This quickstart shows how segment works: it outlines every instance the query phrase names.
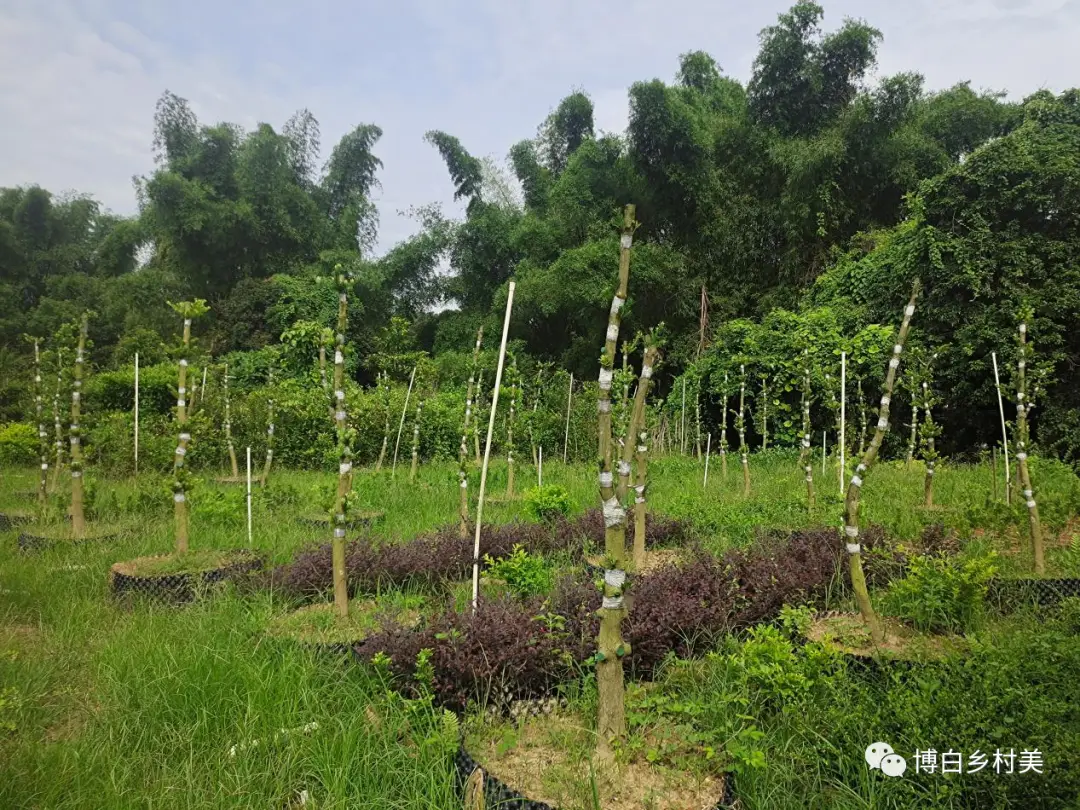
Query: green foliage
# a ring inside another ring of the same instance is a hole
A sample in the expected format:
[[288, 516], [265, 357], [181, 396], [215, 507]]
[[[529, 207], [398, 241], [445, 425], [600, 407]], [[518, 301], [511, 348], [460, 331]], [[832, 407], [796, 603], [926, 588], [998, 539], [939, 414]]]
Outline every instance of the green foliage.
[[514, 593], [523, 596], [530, 596], [549, 593], [554, 581], [554, 572], [549, 561], [539, 554], [531, 554], [521, 544], [515, 544], [510, 555], [496, 560], [485, 554], [484, 558], [487, 574], [492, 577], [503, 580]]
[[0, 425], [0, 464], [7, 465], [17, 465], [30, 464], [36, 461], [38, 457], [38, 443], [37, 430], [33, 425], [20, 423], [9, 423]]
[[892, 582], [884, 599], [888, 611], [924, 631], [941, 631], [966, 632], [978, 626], [984, 614], [984, 604], [989, 582], [997, 572], [996, 553], [981, 554], [976, 552], [958, 556], [938, 554], [916, 556], [909, 561], [907, 574], [903, 579]]
[[549, 484], [527, 490], [523, 498], [523, 508], [526, 514], [534, 520], [543, 521], [553, 521], [560, 517], [566, 517], [571, 513], [572, 505], [569, 492], [562, 486]]

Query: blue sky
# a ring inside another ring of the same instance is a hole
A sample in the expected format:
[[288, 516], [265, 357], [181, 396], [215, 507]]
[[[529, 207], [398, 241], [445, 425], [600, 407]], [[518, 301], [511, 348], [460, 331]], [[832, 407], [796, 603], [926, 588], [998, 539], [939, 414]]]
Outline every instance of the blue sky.
[[[395, 2], [200, 0], [183, 4], [151, 0], [0, 0], [0, 186], [37, 183], [53, 191], [74, 190], [91, 193], [114, 211], [127, 214], [137, 210], [130, 177], [150, 172], [154, 102], [166, 88], [188, 99], [202, 122], [234, 121], [249, 128], [263, 120], [278, 128], [297, 108], [308, 107], [321, 123], [324, 159], [340, 136], [357, 123], [376, 123], [385, 131], [376, 151], [385, 164], [376, 194], [381, 212], [380, 252], [411, 233], [414, 225], [395, 211], [438, 201], [450, 215], [461, 212], [440, 157], [422, 138], [427, 129], [441, 129], [459, 137], [470, 152], [502, 161], [513, 142], [534, 135], [541, 120], [568, 92], [581, 87], [594, 99], [598, 129], [621, 132], [626, 122], [626, 89], [635, 80], [673, 77], [679, 53], [700, 48], [712, 54], [727, 73], [745, 82], [758, 47], [758, 32], [793, 2], [732, 2], [728, 0], [625, 0], [619, 4], [589, 0], [399, 0]], [[849, 16], [861, 17], [884, 32], [877, 75], [918, 69], [935, 89], [969, 78], [975, 87], [1001, 89], [1018, 98], [1044, 86], [1055, 91], [1080, 84], [1080, 0], [839, 0], [825, 3], [827, 31]]]

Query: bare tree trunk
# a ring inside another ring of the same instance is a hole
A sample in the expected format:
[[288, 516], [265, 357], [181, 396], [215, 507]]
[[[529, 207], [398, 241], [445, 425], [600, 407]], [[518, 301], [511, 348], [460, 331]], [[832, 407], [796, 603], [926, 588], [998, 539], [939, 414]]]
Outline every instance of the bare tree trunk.
[[467, 466], [468, 451], [467, 447], [473, 403], [474, 385], [476, 381], [480, 350], [482, 345], [483, 327], [481, 326], [478, 330], [474, 351], [473, 362], [468, 385], [461, 441], [459, 448], [459, 468], [458, 472], [460, 496], [459, 517], [459, 535], [463, 540], [468, 537], [469, 506], [468, 495]]
[[748, 460], [748, 451], [745, 438], [745, 366], [740, 366], [741, 373], [740, 388], [740, 402], [737, 420], [737, 428], [739, 433], [741, 462], [743, 474], [743, 495], [748, 498], [751, 493], [751, 487]]
[[410, 476], [410, 484], [414, 484], [415, 482], [419, 459], [420, 420], [422, 415], [423, 399], [419, 399], [417, 406], [413, 429], [413, 434]]
[[38, 426], [39, 452], [40, 461], [39, 483], [37, 497], [39, 516], [43, 516], [47, 502], [49, 459], [49, 451], [48, 434], [45, 424], [40, 352], [40, 338], [34, 338], [34, 394], [36, 414]]
[[187, 431], [187, 381], [188, 361], [186, 355], [190, 345], [192, 317], [184, 317], [182, 342], [183, 352], [179, 362], [177, 412], [177, 424], [180, 431], [178, 445], [174, 454], [174, 514], [176, 530], [176, 550], [178, 554], [187, 553], [189, 546], [189, 523], [184, 478], [184, 462], [191, 436]]
[[646, 545], [646, 505], [648, 433], [643, 424], [638, 434], [638, 442], [636, 446], [636, 475], [635, 484], [634, 529], [633, 556], [635, 569], [640, 571], [645, 561]]
[[479, 424], [482, 406], [483, 394], [483, 369], [478, 372], [475, 404], [476, 406], [476, 417], [474, 421], [473, 435], [475, 459], [477, 465], [482, 464], [482, 458], [479, 439]]
[[223, 389], [225, 413], [225, 429], [226, 439], [230, 462], [232, 479], [237, 479], [240, 477], [236, 453], [231, 431], [231, 403], [229, 389], [229, 384], [230, 378], [228, 372], [228, 365], [226, 364], [224, 370]]
[[375, 471], [377, 473], [381, 470], [387, 453], [391, 422], [390, 399], [391, 394], [388, 377], [388, 372], [383, 371], [380, 378], [383, 389], [385, 417], [384, 435], [379, 456], [376, 464]]
[[63, 385], [63, 377], [62, 348], [57, 346], [57, 381], [53, 404], [55, 443], [55, 463], [50, 487], [54, 492], [59, 483], [59, 476], [64, 463], [65, 454], [60, 402]]
[[1027, 463], [1027, 450], [1029, 442], [1029, 427], [1027, 417], [1030, 406], [1027, 401], [1026, 376], [1025, 372], [1028, 359], [1034, 356], [1033, 347], [1027, 343], [1027, 327], [1026, 320], [1032, 316], [1029, 311], [1022, 316], [1026, 321], [1019, 324], [1019, 334], [1020, 356], [1018, 363], [1017, 420], [1017, 465], [1021, 488], [1028, 511], [1030, 532], [1034, 558], [1035, 573], [1040, 576], [1045, 575], [1044, 548], [1038, 509], [1034, 496], [1029, 467]]
[[74, 367], [70, 435], [71, 451], [72, 498], [71, 503], [73, 534], [74, 539], [83, 539], [86, 534], [86, 525], [84, 509], [83, 468], [82, 462], [81, 439], [82, 432], [80, 423], [81, 409], [81, 391], [85, 350], [88, 330], [88, 314], [84, 313], [81, 317], [77, 351]]
[[724, 385], [722, 407], [722, 421], [720, 435], [720, 449], [722, 469], [722, 479], [726, 484], [727, 478], [727, 459], [728, 441], [727, 437], [728, 401], [728, 373], [724, 374]]
[[269, 370], [268, 381], [268, 389], [271, 393], [271, 397], [268, 401], [267, 449], [264, 467], [260, 479], [260, 485], [265, 487], [271, 467], [273, 458], [274, 437], [275, 431], [275, 401], [272, 397], [274, 390], [274, 369], [272, 365]]
[[[619, 479], [616, 496], [620, 504], [625, 503], [629, 487], [631, 471], [631, 460], [636, 452], [638, 482], [635, 491], [635, 531], [632, 551], [634, 568], [640, 571], [645, 562], [646, 518], [645, 498], [647, 447], [645, 443], [647, 436], [645, 428], [646, 420], [645, 407], [655, 365], [659, 357], [659, 351], [651, 335], [647, 340], [639, 382], [635, 393], [633, 410], [628, 425], [626, 438], [621, 443], [621, 456], [619, 462]], [[638, 438], [638, 444], [633, 443], [635, 434]]]
[[808, 351], [804, 351], [804, 377], [802, 399], [803, 423], [802, 428], [802, 451], [800, 455], [800, 463], [804, 469], [807, 488], [807, 499], [808, 510], [812, 511], [815, 506], [815, 496], [813, 482], [813, 463], [811, 447], [811, 421], [810, 417], [811, 375], [808, 355]]
[[872, 606], [862, 564], [861, 547], [858, 541], [859, 534], [858, 513], [862, 479], [876, 459], [888, 428], [889, 407], [902, 352], [909, 330], [920, 285], [917, 279], [913, 284], [910, 300], [905, 310], [901, 326], [889, 365], [880, 405], [878, 422], [871, 442], [857, 467], [848, 487], [845, 500], [845, 523], [846, 549], [849, 555], [849, 567], [853, 588], [862, 617], [869, 629], [874, 645], [880, 645], [885, 641], [884, 629]]
[[334, 506], [334, 525], [332, 545], [332, 558], [334, 601], [336, 614], [343, 619], [347, 617], [349, 608], [346, 563], [346, 516], [348, 505], [347, 497], [351, 489], [352, 455], [348, 434], [345, 392], [345, 364], [344, 355], [347, 320], [348, 294], [350, 280], [339, 264], [335, 269], [339, 300], [334, 361], [334, 392], [335, 404], [334, 421], [337, 437], [339, 464], [339, 474]]
[[506, 499], [512, 499], [514, 495], [514, 481], [513, 434], [516, 398], [518, 393], [518, 381], [516, 357], [511, 357], [512, 376], [507, 424], [507, 466], [508, 464]]
[[605, 524], [605, 557], [615, 566], [604, 573], [604, 594], [601, 608], [597, 660], [598, 705], [597, 731], [598, 753], [605, 759], [613, 759], [613, 743], [626, 735], [623, 657], [629, 651], [621, 635], [621, 622], [626, 613], [623, 600], [626, 519], [626, 512], [617, 495], [613, 478], [613, 452], [611, 402], [611, 391], [615, 355], [621, 319], [621, 309], [627, 298], [630, 254], [635, 223], [633, 205], [627, 205], [624, 211], [624, 221], [620, 243], [619, 278], [618, 287], [612, 302], [599, 378], [599, 448], [600, 464], [599, 485]]

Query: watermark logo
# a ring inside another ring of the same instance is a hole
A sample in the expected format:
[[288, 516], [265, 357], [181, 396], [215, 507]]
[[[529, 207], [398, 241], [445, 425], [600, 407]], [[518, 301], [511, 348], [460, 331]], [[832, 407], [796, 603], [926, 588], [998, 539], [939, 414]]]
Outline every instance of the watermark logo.
[[866, 748], [864, 755], [866, 761], [871, 770], [879, 769], [886, 775], [892, 777], [898, 777], [903, 775], [907, 768], [907, 762], [905, 758], [895, 753], [893, 749], [889, 744], [882, 742], [875, 742]]
[[[916, 750], [914, 757], [914, 772], [932, 774], [971, 774], [988, 768], [996, 773], [1005, 775], [1031, 773], [1042, 774], [1044, 766], [1043, 753], [1037, 749], [1024, 749], [1018, 754], [1015, 749], [996, 749], [992, 755], [976, 750], [965, 758], [964, 753], [950, 749], [940, 752], [932, 748], [924, 750]], [[888, 777], [901, 777], [908, 768], [907, 760], [895, 752], [891, 745], [883, 742], [875, 742], [866, 748], [864, 757], [871, 770], [878, 769]]]

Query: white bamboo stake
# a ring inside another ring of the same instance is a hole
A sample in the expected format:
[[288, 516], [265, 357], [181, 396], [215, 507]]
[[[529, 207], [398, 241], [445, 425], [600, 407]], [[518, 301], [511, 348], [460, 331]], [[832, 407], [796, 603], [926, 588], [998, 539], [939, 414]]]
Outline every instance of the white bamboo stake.
[[515, 285], [512, 280], [509, 285], [507, 302], [492, 400], [479, 488], [474, 543], [472, 609], [475, 614], [478, 602], [480, 550], [481, 525], [486, 486], [486, 479], [490, 458], [497, 407], [505, 356]]
[[204, 366], [202, 378], [202, 386], [200, 390], [203, 403], [205, 401], [205, 394], [207, 382], [207, 366]]
[[401, 436], [410, 397], [413, 386], [416, 369], [415, 365], [410, 376], [410, 381], [403, 409], [396, 440], [392, 470], [392, 479], [396, 477], [396, 465], [400, 443]]
[[249, 549], [253, 544], [252, 507], [252, 478], [251, 455], [251, 449], [248, 445], [246, 453], [247, 463], [246, 487], [247, 525], [248, 543]]
[[543, 462], [542, 451], [542, 444], [539, 447], [539, 457], [537, 470], [538, 478], [538, 487], [542, 487], [542, 466]]
[[136, 351], [135, 356], [134, 402], [134, 472], [137, 477], [138, 471], [139, 443], [139, 401], [140, 395], [139, 372], [139, 356]]
[[707, 436], [707, 443], [705, 459], [705, 463], [703, 483], [703, 488], [707, 488], [707, 483], [709, 466], [709, 462], [711, 446], [711, 432]]
[[841, 389], [841, 397], [840, 402], [841, 418], [839, 442], [839, 455], [840, 459], [839, 474], [839, 484], [841, 496], [844, 494], [845, 460], [845, 432], [846, 412], [845, 408], [846, 404], [846, 352], [842, 352]]
[[564, 464], [568, 463], [567, 462], [568, 440], [571, 410], [573, 381], [573, 373], [571, 373], [568, 395], [568, 400], [566, 422], [564, 441]]
[[1008, 451], [1006, 423], [1000, 384], [999, 374], [996, 359], [996, 352], [992, 352], [992, 357], [999, 409], [1003, 438], [1003, 445], [1005, 465], [1005, 485], [1006, 503], [1011, 505], [1011, 481], [1009, 467], [1009, 455]]
[[681, 454], [685, 454], [686, 450], [686, 436], [685, 413], [686, 380], [684, 376], [682, 382], [681, 405], [680, 430], [680, 436], [679, 445]]

